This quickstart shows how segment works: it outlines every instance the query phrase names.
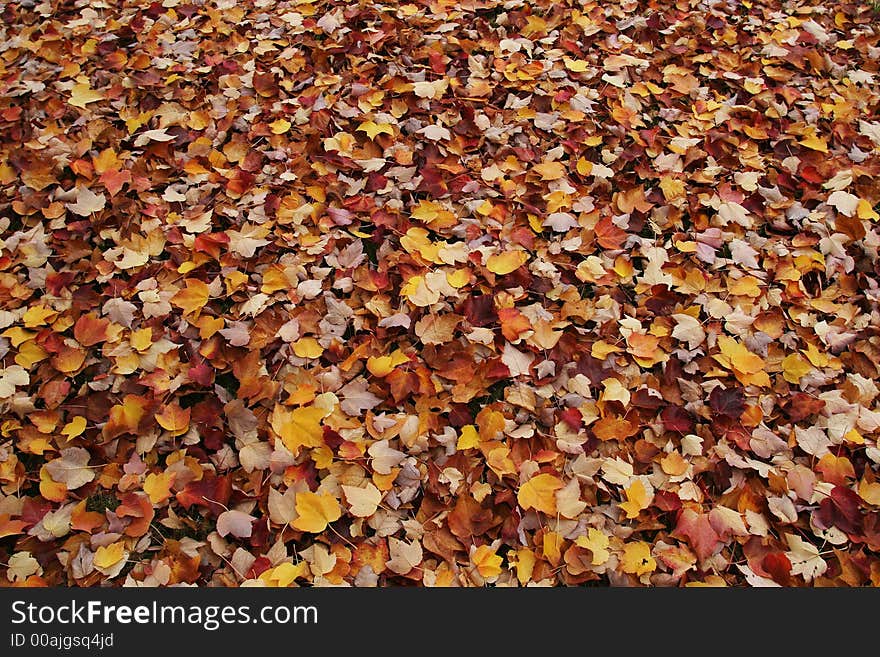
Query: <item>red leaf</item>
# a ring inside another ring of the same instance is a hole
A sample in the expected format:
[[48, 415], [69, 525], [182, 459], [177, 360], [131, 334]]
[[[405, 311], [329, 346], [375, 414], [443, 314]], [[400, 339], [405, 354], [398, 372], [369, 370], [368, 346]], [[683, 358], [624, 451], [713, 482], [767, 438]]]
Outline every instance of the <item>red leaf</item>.
[[848, 534], [857, 534], [861, 531], [862, 519], [859, 508], [861, 499], [855, 492], [848, 488], [841, 486], [835, 486], [832, 490], [830, 496], [822, 500], [816, 514], [817, 523], [821, 528], [827, 529], [834, 525]]
[[695, 424], [691, 415], [683, 407], [677, 406], [666, 406], [660, 414], [660, 418], [663, 423], [665, 430], [677, 432], [681, 434], [687, 434], [693, 431]]
[[684, 509], [679, 516], [678, 522], [675, 529], [671, 534], [674, 538], [685, 539], [701, 561], [706, 559], [716, 553], [723, 544], [715, 530], [711, 527], [708, 514], [699, 514], [690, 509]]
[[782, 586], [788, 586], [790, 582], [791, 563], [785, 553], [781, 552], [772, 552], [764, 556], [762, 563], [762, 567], [771, 577], [776, 582]]
[[797, 392], [790, 397], [782, 406], [788, 417], [791, 422], [798, 422], [821, 412], [825, 406], [826, 402], [813, 396], [801, 392]]
[[735, 419], [741, 417], [745, 409], [745, 395], [743, 389], [738, 387], [732, 388], [725, 388], [722, 386], [717, 386], [711, 391], [709, 400], [710, 408], [717, 413]]

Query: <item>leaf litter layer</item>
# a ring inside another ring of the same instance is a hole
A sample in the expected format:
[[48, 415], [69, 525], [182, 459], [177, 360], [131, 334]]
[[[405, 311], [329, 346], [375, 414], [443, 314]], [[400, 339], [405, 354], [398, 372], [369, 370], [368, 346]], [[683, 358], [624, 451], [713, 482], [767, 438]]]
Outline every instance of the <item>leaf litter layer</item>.
[[0, 577], [17, 586], [638, 585], [864, 586], [880, 584], [878, 337], [878, 18], [863, 4], [791, 2], [379, 2], [168, 0], [152, 2], [10, 2], [2, 5], [0, 132]]

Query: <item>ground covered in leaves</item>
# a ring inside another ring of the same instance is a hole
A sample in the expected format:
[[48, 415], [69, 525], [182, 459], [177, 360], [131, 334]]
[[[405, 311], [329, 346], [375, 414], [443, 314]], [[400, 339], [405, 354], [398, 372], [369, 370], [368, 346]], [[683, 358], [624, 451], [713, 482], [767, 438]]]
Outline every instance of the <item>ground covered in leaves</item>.
[[209, 0], [30, 2], [0, 4], [0, 575], [0, 582], [19, 586], [642, 585], [860, 586], [880, 583], [878, 222], [880, 21], [870, 7], [844, 2], [588, 2]]

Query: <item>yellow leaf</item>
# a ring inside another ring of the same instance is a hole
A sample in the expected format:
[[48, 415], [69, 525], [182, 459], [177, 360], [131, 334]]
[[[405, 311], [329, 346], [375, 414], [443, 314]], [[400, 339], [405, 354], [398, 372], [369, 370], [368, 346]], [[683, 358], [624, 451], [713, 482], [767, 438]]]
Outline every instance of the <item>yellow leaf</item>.
[[862, 479], [859, 485], [858, 493], [861, 498], [870, 504], [876, 506], [880, 506], [880, 483], [874, 482], [869, 482], [864, 479]]
[[293, 350], [296, 356], [303, 358], [307, 358], [312, 359], [320, 357], [325, 352], [323, 348], [314, 337], [303, 337], [293, 343]]
[[572, 59], [568, 57], [564, 57], [563, 60], [566, 68], [571, 71], [577, 73], [585, 72], [590, 68], [590, 64], [585, 60], [578, 60]]
[[523, 510], [532, 508], [551, 516], [556, 514], [556, 499], [555, 492], [565, 486], [560, 478], [550, 474], [544, 473], [534, 476], [521, 486], [517, 496], [518, 501]]
[[479, 447], [480, 441], [475, 425], [470, 424], [462, 427], [461, 430], [460, 436], [457, 443], [456, 449], [461, 450]]
[[600, 340], [600, 341], [594, 343], [591, 348], [591, 353], [592, 357], [600, 360], [604, 360], [612, 353], [621, 352], [624, 350], [619, 347]]
[[86, 104], [102, 100], [104, 97], [102, 93], [91, 89], [89, 84], [78, 83], [74, 85], [71, 91], [71, 96], [68, 102], [70, 105], [81, 108], [85, 108]]
[[305, 576], [307, 571], [307, 566], [305, 561], [295, 565], [289, 562], [284, 562], [273, 568], [267, 570], [262, 573], [259, 578], [265, 582], [268, 586], [285, 588], [290, 586], [297, 578]]
[[147, 350], [152, 344], [152, 330], [150, 327], [146, 327], [132, 332], [129, 340], [132, 348], [140, 352]]
[[874, 210], [869, 202], [864, 199], [860, 199], [857, 206], [857, 215], [860, 220], [868, 219], [876, 221], [876, 220], [880, 219], [880, 215]]
[[59, 314], [53, 309], [40, 304], [29, 307], [22, 317], [25, 328], [36, 328], [44, 325], [51, 319], [56, 317]]
[[375, 376], [382, 378], [391, 373], [395, 368], [392, 362], [392, 356], [382, 356], [378, 357], [372, 356], [367, 359], [367, 368], [369, 372]]
[[446, 274], [447, 281], [451, 287], [458, 289], [461, 288], [470, 282], [470, 270], [466, 268], [461, 268]]
[[516, 553], [516, 562], [517, 578], [521, 585], [524, 585], [530, 581], [537, 559], [532, 551], [526, 548], [521, 548]]
[[577, 162], [576, 167], [576, 171], [583, 176], [589, 175], [593, 168], [593, 163], [585, 158], [581, 157]]
[[729, 283], [728, 288], [731, 295], [738, 296], [747, 296], [753, 298], [760, 296], [761, 292], [759, 286], [759, 280], [752, 276], [745, 276]]
[[279, 119], [268, 125], [272, 133], [278, 135], [286, 133], [292, 126], [291, 122], [284, 119]]
[[684, 183], [680, 180], [667, 175], [661, 179], [659, 185], [666, 201], [685, 196], [685, 190]]
[[605, 563], [609, 559], [610, 554], [607, 548], [609, 547], [609, 539], [607, 535], [595, 528], [589, 528], [587, 536], [579, 536], [575, 541], [578, 546], [588, 549], [592, 552], [592, 565], [600, 565]]
[[19, 347], [18, 352], [14, 359], [16, 363], [28, 371], [35, 363], [43, 360], [48, 357], [48, 352], [34, 341], [27, 341]]
[[828, 355], [819, 351], [815, 345], [809, 343], [806, 350], [800, 350], [815, 367], [820, 368], [828, 366], [830, 361]]
[[554, 565], [558, 564], [561, 558], [561, 549], [564, 539], [558, 532], [546, 532], [543, 537], [543, 543], [542, 552], [544, 557]]
[[487, 545], [480, 545], [474, 552], [472, 556], [472, 561], [481, 576], [488, 579], [498, 577], [502, 572], [501, 566], [503, 562], [503, 558], [497, 555], [493, 549]]
[[97, 155], [92, 157], [92, 162], [96, 173], [100, 175], [108, 171], [115, 170], [119, 168], [121, 164], [115, 151], [111, 148], [106, 148]]
[[799, 142], [798, 143], [810, 149], [824, 153], [828, 153], [828, 147], [826, 141], [813, 133], [811, 133]]
[[623, 571], [640, 577], [655, 570], [657, 565], [650, 552], [650, 544], [643, 541], [625, 544], [623, 555], [621, 561]]
[[376, 136], [383, 133], [394, 137], [394, 130], [392, 124], [378, 124], [371, 120], [369, 120], [361, 123], [356, 131], [365, 132], [372, 141]]
[[516, 270], [528, 260], [529, 256], [525, 251], [518, 250], [516, 251], [507, 251], [489, 256], [486, 263], [487, 268], [493, 273], [500, 275], [506, 275]]
[[144, 492], [147, 493], [152, 504], [158, 504], [168, 499], [170, 495], [170, 487], [174, 478], [174, 472], [164, 472], [160, 474], [152, 473], [148, 474], [144, 481], [143, 488]]
[[86, 418], [82, 416], [76, 416], [62, 428], [61, 433], [66, 436], [69, 441], [82, 434], [87, 425]]
[[93, 558], [93, 562], [96, 567], [107, 569], [115, 565], [125, 557], [125, 547], [123, 541], [118, 541], [107, 546], [102, 546], [98, 548]]
[[298, 514], [297, 518], [291, 522], [291, 526], [298, 530], [313, 533], [319, 533], [324, 531], [330, 523], [340, 518], [342, 513], [341, 507], [335, 497], [329, 494], [319, 494], [308, 492], [297, 493], [295, 507]]
[[222, 317], [217, 318], [206, 316], [201, 316], [194, 324], [199, 327], [199, 335], [201, 339], [206, 340], [224, 328], [225, 323]]
[[552, 161], [550, 162], [543, 162], [538, 164], [533, 167], [533, 170], [540, 175], [542, 181], [550, 181], [562, 178], [565, 174], [565, 169], [562, 163], [558, 161]]
[[40, 479], [39, 490], [42, 497], [55, 502], [61, 502], [66, 499], [68, 490], [65, 484], [53, 480], [50, 475], [45, 464], [40, 471]]
[[627, 501], [620, 503], [620, 508], [626, 512], [626, 519], [633, 519], [637, 517], [643, 509], [647, 508], [654, 496], [649, 496], [645, 488], [640, 479], [636, 479], [630, 487], [624, 490], [627, 496]]
[[37, 333], [32, 331], [28, 331], [20, 327], [12, 327], [0, 334], [0, 336], [9, 338], [12, 346], [18, 348], [21, 344], [37, 335]]
[[198, 317], [198, 312], [204, 307], [208, 300], [210, 294], [208, 285], [202, 281], [195, 279], [187, 279], [184, 281], [185, 287], [177, 292], [170, 300], [172, 304], [182, 309], [185, 315], [194, 314]]
[[510, 448], [503, 446], [489, 450], [486, 456], [487, 465], [500, 477], [516, 472], [516, 466], [510, 456]]
[[311, 406], [288, 410], [276, 404], [271, 421], [271, 427], [291, 453], [296, 456], [301, 446], [310, 447], [319, 447], [323, 444], [323, 429], [321, 424], [326, 412], [322, 409], [315, 406]]
[[813, 367], [798, 353], [794, 353], [789, 355], [782, 360], [783, 376], [786, 381], [793, 384], [797, 384], [801, 378], [812, 371]]
[[734, 339], [724, 335], [719, 335], [717, 342], [723, 356], [727, 358], [729, 363], [732, 368], [744, 374], [753, 374], [762, 370], [765, 366], [763, 359], [749, 351], [746, 347], [741, 344]]
[[160, 413], [155, 414], [155, 418], [161, 427], [167, 430], [174, 436], [178, 436], [186, 433], [189, 428], [191, 413], [191, 408], [182, 409], [175, 401], [163, 408]]
[[440, 293], [428, 287], [425, 277], [420, 275], [416, 275], [407, 280], [401, 287], [400, 293], [417, 306], [422, 307], [426, 307], [438, 302], [440, 298]]

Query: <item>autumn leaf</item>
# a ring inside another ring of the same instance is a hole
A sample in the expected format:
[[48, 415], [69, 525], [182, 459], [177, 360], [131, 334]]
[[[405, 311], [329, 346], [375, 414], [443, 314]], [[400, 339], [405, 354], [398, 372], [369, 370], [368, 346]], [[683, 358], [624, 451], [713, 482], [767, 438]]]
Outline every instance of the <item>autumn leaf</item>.
[[181, 435], [187, 431], [189, 427], [191, 415], [191, 409], [187, 408], [185, 409], [176, 403], [172, 403], [165, 406], [159, 413], [155, 414], [155, 419], [161, 427], [168, 431], [174, 436]]
[[68, 101], [71, 106], [85, 109], [87, 104], [95, 102], [104, 99], [104, 95], [99, 91], [91, 89], [88, 83], [77, 83], [72, 88], [70, 97]]
[[610, 544], [608, 536], [602, 532], [594, 528], [589, 528], [585, 536], [579, 536], [576, 540], [576, 544], [591, 551], [592, 555], [592, 565], [603, 565], [610, 557], [610, 553], [608, 549]]
[[367, 517], [371, 516], [375, 513], [382, 498], [382, 494], [372, 483], [367, 483], [366, 487], [359, 487], [342, 485], [342, 489], [352, 515], [358, 517]]
[[505, 251], [505, 252], [494, 254], [489, 256], [486, 262], [486, 266], [492, 273], [500, 275], [508, 274], [516, 270], [524, 264], [528, 259], [528, 254], [523, 251]]
[[189, 315], [193, 315], [197, 318], [199, 312], [206, 304], [210, 295], [208, 285], [201, 281], [196, 279], [186, 279], [184, 282], [185, 287], [181, 289], [170, 299], [171, 303], [183, 310], [184, 314]]
[[339, 519], [342, 514], [342, 510], [336, 498], [328, 494], [317, 494], [309, 492], [302, 492], [296, 496], [296, 509], [298, 517], [290, 523], [294, 528], [304, 532], [317, 533], [323, 532], [329, 524]]
[[216, 523], [217, 532], [221, 536], [231, 535], [240, 538], [247, 538], [252, 535], [254, 518], [246, 513], [233, 509], [225, 511], [218, 516]]
[[502, 572], [502, 568], [503, 558], [495, 553], [495, 552], [489, 545], [483, 545], [476, 548], [471, 556], [472, 562], [481, 576], [487, 580], [491, 580], [498, 577]]
[[543, 473], [534, 476], [521, 486], [517, 494], [517, 500], [524, 509], [534, 509], [548, 515], [556, 515], [556, 502], [555, 493], [564, 486], [563, 481], [554, 475]]
[[143, 489], [148, 496], [152, 504], [156, 505], [165, 501], [170, 497], [171, 493], [170, 487], [174, 480], [174, 473], [165, 472], [160, 474], [153, 473], [149, 473], [144, 480]]
[[297, 454], [301, 447], [319, 447], [323, 441], [323, 430], [321, 426], [321, 422], [325, 415], [325, 411], [315, 406], [310, 406], [289, 410], [277, 405], [272, 414], [271, 425], [272, 429], [281, 439], [284, 444], [293, 454]]
[[709, 8], [633, 3], [547, 8], [451, 3], [291, 3], [243, 2], [189, 3], [167, 0], [50, 12], [46, 2], [5, 3], [4, 101], [0, 102], [0, 357], [0, 580], [14, 587], [664, 586], [865, 587], [880, 584], [880, 409], [880, 343], [876, 342], [880, 195], [876, 183], [880, 130], [875, 18], [865, 3], [790, 8], [778, 2], [716, 3]]
[[640, 479], [636, 479], [629, 488], [624, 489], [628, 500], [620, 504], [620, 508], [624, 510], [627, 519], [637, 518], [641, 511], [647, 508], [651, 502], [652, 497], [648, 493]]
[[657, 567], [656, 561], [651, 554], [650, 544], [644, 541], [638, 541], [625, 543], [623, 554], [621, 558], [621, 564], [623, 572], [629, 573], [638, 577], [653, 572]]
[[97, 568], [106, 570], [111, 568], [125, 558], [125, 545], [123, 541], [118, 541], [106, 546], [102, 546], [97, 549], [93, 561], [94, 564]]

